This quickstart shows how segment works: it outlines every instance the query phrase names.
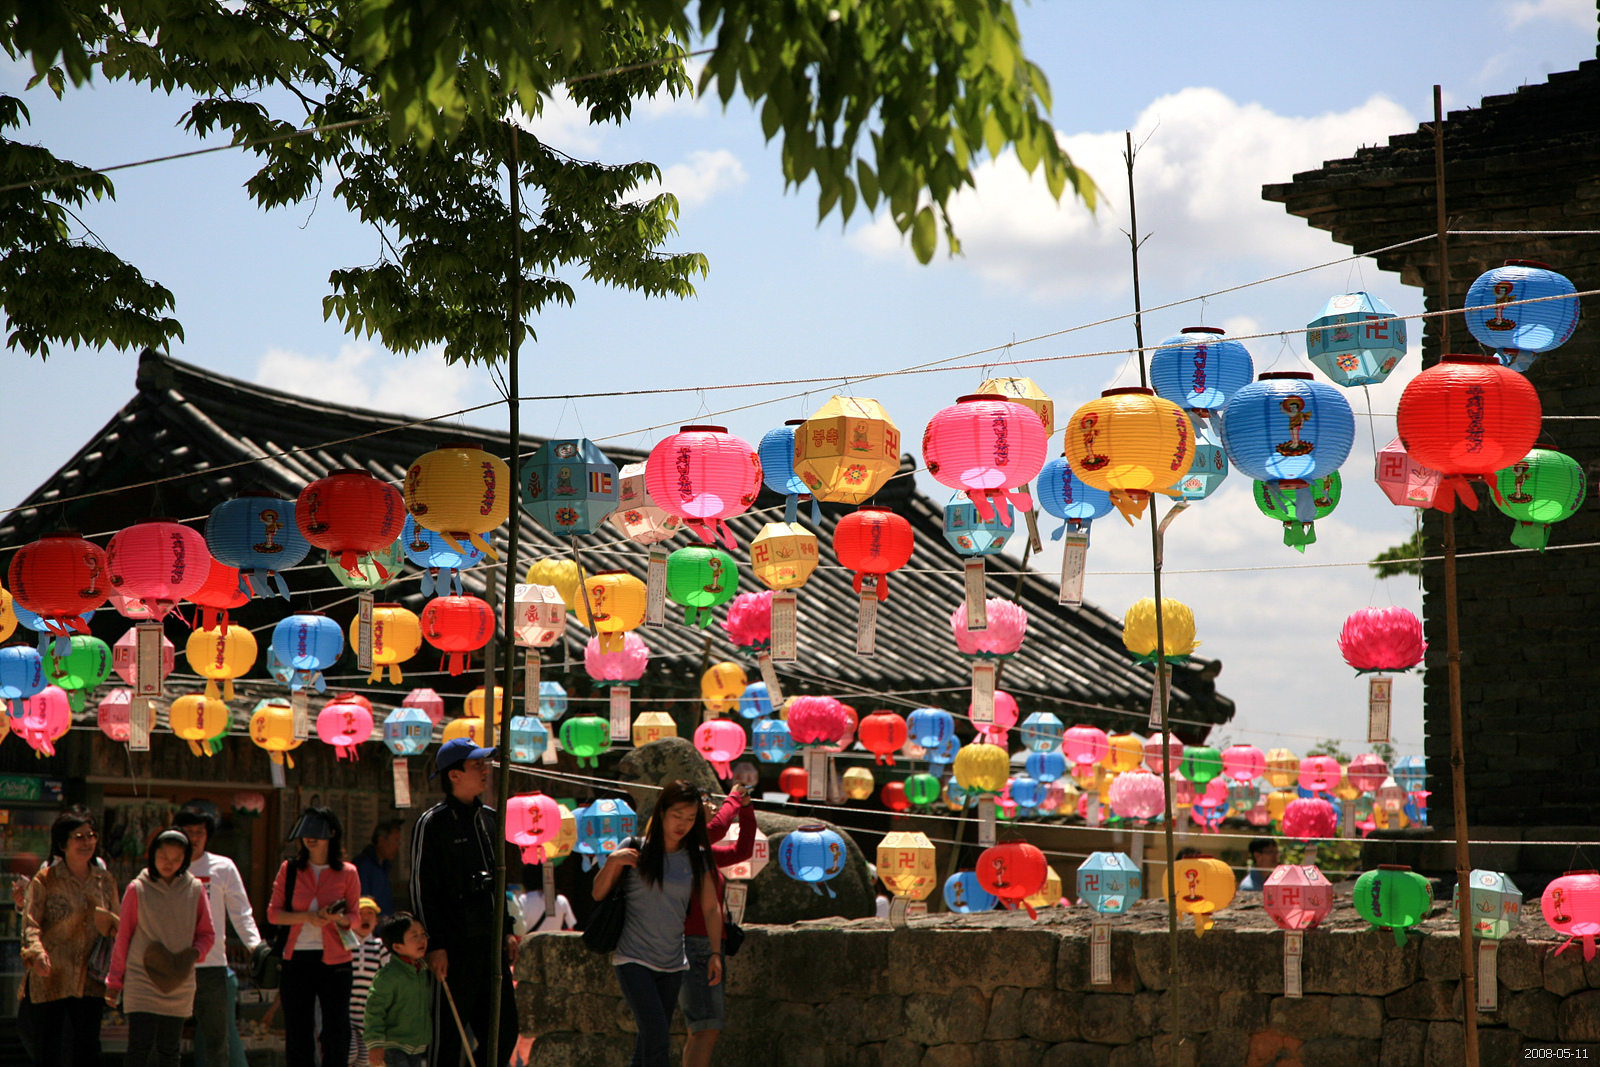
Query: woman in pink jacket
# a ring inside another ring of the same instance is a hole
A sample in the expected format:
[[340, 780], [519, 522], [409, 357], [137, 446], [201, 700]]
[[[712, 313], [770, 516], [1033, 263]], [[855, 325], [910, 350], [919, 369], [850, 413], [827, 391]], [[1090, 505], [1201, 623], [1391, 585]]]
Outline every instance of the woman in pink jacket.
[[290, 928], [283, 954], [279, 999], [284, 1013], [287, 1067], [314, 1067], [316, 1008], [320, 1002], [322, 1016], [321, 1047], [323, 1064], [343, 1064], [350, 1045], [349, 1008], [352, 985], [352, 953], [344, 937], [359, 910], [360, 882], [354, 865], [344, 861], [341, 824], [333, 811], [324, 806], [307, 807], [290, 835], [302, 844], [296, 857], [281, 864], [273, 883], [268, 912], [269, 922]]

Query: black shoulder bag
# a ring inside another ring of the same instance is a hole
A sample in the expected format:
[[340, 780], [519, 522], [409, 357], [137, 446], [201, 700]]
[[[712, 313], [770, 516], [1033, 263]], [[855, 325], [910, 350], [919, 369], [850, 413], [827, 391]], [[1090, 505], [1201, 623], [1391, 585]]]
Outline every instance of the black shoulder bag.
[[[249, 966], [250, 978], [258, 989], [274, 989], [279, 988], [283, 955], [288, 943], [291, 926], [287, 924], [274, 924], [270, 932], [252, 951]], [[287, 868], [285, 885], [284, 910], [292, 911], [297, 870], [296, 864], [290, 861]]]
[[[589, 917], [581, 936], [585, 947], [596, 953], [608, 954], [616, 950], [622, 935], [627, 916], [626, 893], [627, 879], [635, 874], [630, 868], [623, 868], [607, 897], [599, 901]], [[619, 847], [637, 848], [639, 843], [636, 839], [630, 838], [623, 841]]]

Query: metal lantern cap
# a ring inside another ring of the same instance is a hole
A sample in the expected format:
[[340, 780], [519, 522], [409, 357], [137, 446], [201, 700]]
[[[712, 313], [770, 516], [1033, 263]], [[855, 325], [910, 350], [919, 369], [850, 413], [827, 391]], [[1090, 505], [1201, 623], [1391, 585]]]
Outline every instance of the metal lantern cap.
[[1155, 390], [1145, 387], [1121, 387], [1102, 391], [1101, 397], [1108, 397], [1118, 395], [1142, 395], [1155, 396]]
[[824, 831], [828, 829], [826, 825], [818, 823], [800, 825], [797, 829], [798, 832], [817, 832]]
[[1217, 335], [1225, 335], [1225, 330], [1217, 327], [1195, 326], [1183, 327], [1180, 332], [1185, 334], [1192, 333], [1201, 333]]
[[1600, 874], [1600, 872], [1593, 869], [1586, 869], [1582, 870], [1571, 870], [1564, 872], [1564, 875], [1593, 875]]
[[1016, 402], [1013, 398], [997, 393], [976, 393], [959, 396], [956, 401], [957, 404], [978, 401], [993, 401]]
[[726, 427], [713, 425], [686, 425], [680, 427], [680, 432], [703, 432], [724, 433], [728, 432]]
[[373, 477], [368, 471], [358, 468], [338, 468], [329, 472], [328, 477], [344, 475], [360, 475], [368, 477]]
[[[808, 420], [804, 419], [791, 419], [785, 421], [783, 425], [788, 426], [795, 426], [802, 425]], [[686, 427], [683, 429], [690, 429], [690, 427]]]
[[1259, 375], [1256, 381], [1301, 379], [1305, 380], [1314, 379], [1314, 375], [1310, 372], [1298, 371], [1285, 371], [1281, 372], [1265, 372]]

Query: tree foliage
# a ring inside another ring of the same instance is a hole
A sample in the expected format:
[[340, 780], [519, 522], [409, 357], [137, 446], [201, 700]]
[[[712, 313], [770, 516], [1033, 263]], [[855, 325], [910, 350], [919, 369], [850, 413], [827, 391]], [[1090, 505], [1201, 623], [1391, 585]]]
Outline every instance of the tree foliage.
[[1421, 576], [1422, 572], [1422, 561], [1424, 554], [1424, 544], [1422, 532], [1418, 530], [1405, 542], [1378, 553], [1369, 564], [1379, 579], [1403, 575]]

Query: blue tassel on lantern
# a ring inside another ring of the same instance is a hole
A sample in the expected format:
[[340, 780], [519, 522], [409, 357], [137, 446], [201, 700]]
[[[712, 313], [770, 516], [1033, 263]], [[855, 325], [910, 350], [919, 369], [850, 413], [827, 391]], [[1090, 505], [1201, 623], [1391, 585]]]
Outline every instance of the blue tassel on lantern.
[[825, 887], [830, 898], [838, 896], [826, 882], [843, 872], [848, 852], [840, 835], [822, 824], [807, 824], [799, 827], [785, 835], [779, 847], [779, 866], [791, 878], [811, 885], [819, 897]]
[[740, 696], [738, 708], [741, 716], [747, 719], [763, 718], [774, 714], [768, 689], [765, 682], [758, 681], [747, 685]]
[[587, 439], [557, 439], [546, 442], [522, 463], [522, 498], [525, 510], [551, 532], [562, 537], [594, 533], [616, 508], [620, 498], [620, 479], [618, 469], [593, 442]]
[[264, 493], [245, 493], [217, 505], [207, 518], [204, 533], [209, 551], [220, 562], [241, 571], [241, 589], [253, 596], [279, 596], [288, 600], [291, 592], [281, 573], [300, 564], [310, 552], [311, 546], [301, 533], [296, 522], [296, 501]]
[[288, 683], [292, 692], [311, 684], [320, 692], [326, 692], [326, 683], [321, 672], [334, 664], [344, 650], [344, 631], [337, 623], [323, 615], [297, 614], [282, 619], [274, 628], [271, 646], [281, 663], [295, 672]]
[[1097, 913], [1105, 915], [1118, 915], [1126, 913], [1142, 896], [1142, 878], [1140, 869], [1125, 852], [1094, 852], [1079, 867], [1076, 878], [1077, 897]]
[[[460, 571], [475, 566], [485, 558], [485, 553], [464, 538], [459, 541], [459, 550], [447, 543], [443, 534], [416, 526], [414, 519], [408, 514], [405, 521], [400, 542], [409, 561], [423, 569], [420, 585], [423, 596], [464, 594]], [[443, 571], [443, 581], [438, 580]]]
[[988, 522], [981, 519], [975, 506], [963, 492], [956, 492], [945, 507], [944, 536], [954, 549], [963, 556], [983, 556], [999, 554], [1013, 533], [1012, 507], [1009, 502], [998, 503], [992, 508], [993, 516]]
[[1211, 327], [1189, 327], [1163, 341], [1160, 348], [1151, 356], [1149, 368], [1151, 383], [1157, 394], [1204, 419], [1222, 408], [1238, 390], [1250, 383], [1254, 375], [1253, 361], [1244, 343], [1226, 338], [1223, 329]]
[[1030, 752], [1025, 761], [1025, 771], [1030, 777], [1040, 782], [1048, 783], [1062, 778], [1067, 772], [1065, 758], [1060, 751], [1049, 750]]
[[[1502, 363], [1517, 369], [1516, 360], [1525, 359], [1525, 366], [1533, 361], [1528, 355], [1552, 351], [1570, 339], [1579, 319], [1580, 310], [1573, 283], [1541, 262], [1508, 259], [1505, 265], [1484, 273], [1469, 288], [1465, 303], [1469, 310], [1464, 313], [1468, 329], [1479, 343], [1500, 351]], [[1528, 304], [1513, 304], [1514, 301], [1565, 296], [1571, 299], [1548, 299]]]
[[1258, 380], [1240, 389], [1220, 414], [1216, 424], [1229, 459], [1244, 475], [1265, 482], [1271, 499], [1280, 500], [1283, 493], [1292, 491], [1296, 515], [1309, 516], [1316, 514], [1311, 483], [1336, 471], [1348, 457], [1354, 438], [1354, 417], [1342, 391], [1313, 379], [1309, 372], [1263, 373]]
[[809, 487], [793, 470], [795, 428], [806, 420], [790, 420], [782, 426], [766, 432], [758, 447], [764, 485], [768, 490], [785, 497], [785, 522], [797, 523], [798, 501], [804, 496], [810, 499], [813, 524], [821, 526], [820, 503], [810, 495]]
[[1363, 291], [1333, 296], [1324, 307], [1319, 317], [1307, 325], [1306, 342], [1307, 358], [1339, 385], [1346, 387], [1374, 385], [1384, 381], [1407, 352], [1406, 324], [1386, 302]]
[[752, 730], [752, 741], [757, 757], [761, 762], [779, 764], [787, 762], [798, 751], [786, 722], [775, 718], [765, 718], [756, 723]]
[[[24, 628], [39, 634], [37, 647], [39, 656], [54, 655], [62, 658], [71, 651], [70, 634], [59, 632], [36, 613], [13, 602], [13, 611], [19, 624]], [[91, 610], [76, 617], [86, 626], [95, 615], [95, 611]]]
[[1040, 507], [1054, 517], [1065, 520], [1065, 524], [1052, 533], [1051, 538], [1058, 541], [1069, 528], [1088, 534], [1092, 520], [1108, 514], [1114, 506], [1109, 492], [1087, 485], [1075, 474], [1064, 456], [1049, 459], [1043, 466], [1037, 479], [1037, 497]]
[[956, 872], [946, 880], [943, 887], [943, 898], [947, 909], [952, 912], [964, 914], [994, 910], [998, 899], [982, 887], [975, 872], [970, 870]]

